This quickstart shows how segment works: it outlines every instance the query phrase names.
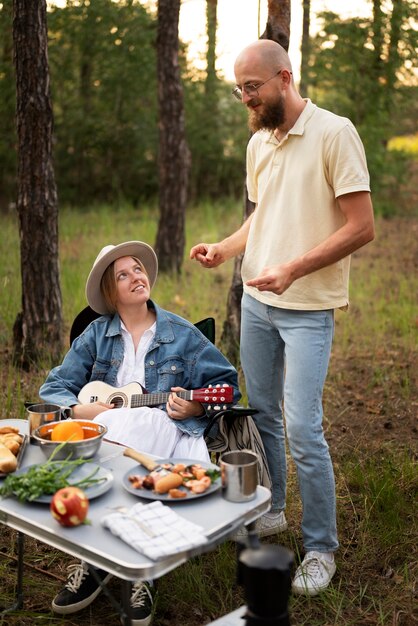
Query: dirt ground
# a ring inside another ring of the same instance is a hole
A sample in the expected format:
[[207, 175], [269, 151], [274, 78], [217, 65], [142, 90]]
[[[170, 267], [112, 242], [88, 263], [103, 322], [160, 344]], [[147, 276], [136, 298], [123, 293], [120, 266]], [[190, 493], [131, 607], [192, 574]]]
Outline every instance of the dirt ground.
[[[354, 336], [355, 330], [351, 333], [348, 346], [342, 347], [337, 336], [334, 344], [325, 395], [325, 415], [329, 416], [333, 426], [326, 435], [335, 455], [341, 454], [361, 439], [379, 447], [384, 442], [403, 445], [417, 443], [418, 408], [418, 292], [416, 292], [413, 319], [409, 320], [411, 343], [407, 345], [389, 334], [380, 344], [371, 348], [368, 339]], [[384, 267], [379, 288], [383, 292], [394, 294], [385, 296], [390, 300], [396, 299], [396, 284], [401, 277], [418, 276], [418, 219], [379, 220], [377, 227], [377, 236], [374, 242], [357, 252], [352, 259], [351, 281], [378, 264]], [[347, 314], [354, 316], [361, 312], [361, 305], [353, 301], [352, 310]], [[338, 333], [338, 319], [335, 332]]]
[[[395, 449], [405, 447], [416, 452], [418, 403], [418, 353], [417, 349], [418, 307], [411, 328], [411, 345], [393, 335], [377, 346], [359, 337], [350, 336], [346, 344], [335, 342], [325, 395], [325, 408], [327, 436], [335, 463], [355, 449], [375, 447], [380, 449], [383, 444], [392, 444]], [[63, 620], [53, 617], [49, 611], [50, 596], [57, 591], [65, 577], [65, 564], [61, 556], [45, 552], [39, 546], [34, 548], [38, 555], [25, 570], [27, 578], [27, 609], [18, 615], [0, 618], [0, 624], [59, 624], [89, 626], [113, 625], [119, 623], [115, 616], [110, 617], [106, 599], [100, 600], [94, 611], [89, 609]], [[379, 220], [377, 240], [353, 256], [352, 276], [363, 274], [384, 260], [386, 270], [381, 275], [381, 290], [390, 291], [399, 276], [418, 275], [418, 218]], [[160, 606], [153, 624], [157, 626], [193, 626], [199, 623], [193, 603], [189, 603], [189, 609], [177, 610], [178, 606], [173, 598], [174, 605]], [[8, 534], [3, 531], [0, 541], [0, 552], [8, 553]], [[7, 560], [0, 558], [2, 576], [6, 576]], [[9, 599], [14, 590], [10, 581], [7, 593]], [[354, 304], [350, 315], [356, 315], [358, 305]]]

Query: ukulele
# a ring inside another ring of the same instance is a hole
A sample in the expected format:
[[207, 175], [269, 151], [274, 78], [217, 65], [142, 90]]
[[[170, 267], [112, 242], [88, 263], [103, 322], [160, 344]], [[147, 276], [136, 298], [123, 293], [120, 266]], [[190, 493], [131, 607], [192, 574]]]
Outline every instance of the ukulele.
[[[133, 382], [119, 388], [114, 387], [101, 381], [92, 381], [84, 386], [81, 390], [78, 396], [79, 401], [83, 404], [93, 403], [98, 401], [108, 404], [113, 404], [115, 408], [133, 408], [158, 406], [167, 402], [171, 392], [148, 393], [139, 383]], [[206, 405], [208, 410], [223, 410], [233, 403], [233, 390], [232, 386], [219, 384], [215, 386], [210, 385], [207, 387], [189, 391], [174, 392], [181, 398], [187, 400], [194, 400]]]

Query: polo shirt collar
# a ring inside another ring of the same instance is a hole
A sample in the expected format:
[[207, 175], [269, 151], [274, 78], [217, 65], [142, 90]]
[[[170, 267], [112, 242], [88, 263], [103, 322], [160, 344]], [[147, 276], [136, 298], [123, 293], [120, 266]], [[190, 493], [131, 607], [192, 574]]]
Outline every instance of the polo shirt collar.
[[305, 126], [306, 124], [312, 116], [314, 112], [317, 107], [313, 104], [311, 100], [307, 98], [305, 98], [306, 105], [300, 115], [297, 119], [293, 127], [289, 130], [288, 134], [300, 135], [304, 135]]

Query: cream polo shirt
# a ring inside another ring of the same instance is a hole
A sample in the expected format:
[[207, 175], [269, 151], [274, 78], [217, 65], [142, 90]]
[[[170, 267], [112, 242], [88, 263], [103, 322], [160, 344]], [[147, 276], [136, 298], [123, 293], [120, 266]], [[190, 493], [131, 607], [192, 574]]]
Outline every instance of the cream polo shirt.
[[257, 204], [251, 225], [242, 266], [242, 277], [244, 284], [244, 291], [263, 303], [281, 308], [304, 310], [321, 310], [346, 307], [348, 303], [348, 287], [350, 260], [349, 256], [336, 263], [298, 279], [280, 296], [245, 286], [246, 281], [256, 276], [267, 266], [289, 262], [302, 255], [326, 239], [345, 223], [345, 218], [339, 208], [336, 200], [340, 195], [361, 191], [371, 191], [364, 148], [356, 130], [350, 121], [318, 107], [308, 100], [306, 106], [287, 136], [279, 142], [271, 131], [259, 131], [251, 137], [247, 150], [247, 185], [249, 199]]

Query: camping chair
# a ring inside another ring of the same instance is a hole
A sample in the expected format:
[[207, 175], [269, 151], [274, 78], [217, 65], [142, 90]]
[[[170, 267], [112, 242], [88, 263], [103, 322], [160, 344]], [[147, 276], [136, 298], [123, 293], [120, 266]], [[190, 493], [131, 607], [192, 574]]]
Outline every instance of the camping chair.
[[[257, 453], [260, 459], [259, 468], [259, 483], [271, 490], [271, 481], [264, 447], [259, 432], [251, 416], [258, 411], [238, 405], [233, 406], [213, 413], [204, 432], [205, 441], [209, 451], [218, 460], [221, 453], [231, 450], [249, 449]], [[70, 345], [77, 338], [90, 323], [101, 316], [87, 305], [75, 318], [70, 330]], [[210, 342], [215, 343], [215, 318], [209, 317], [199, 321], [195, 325]]]

